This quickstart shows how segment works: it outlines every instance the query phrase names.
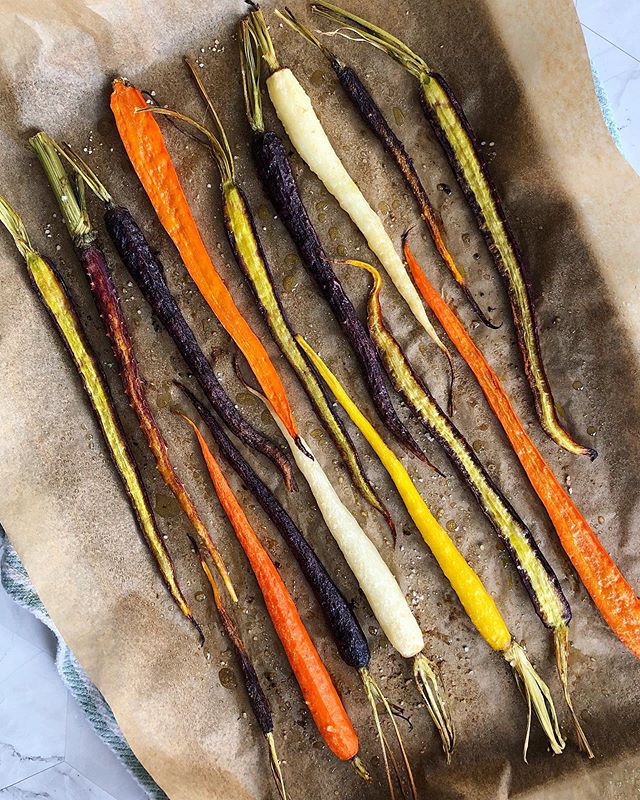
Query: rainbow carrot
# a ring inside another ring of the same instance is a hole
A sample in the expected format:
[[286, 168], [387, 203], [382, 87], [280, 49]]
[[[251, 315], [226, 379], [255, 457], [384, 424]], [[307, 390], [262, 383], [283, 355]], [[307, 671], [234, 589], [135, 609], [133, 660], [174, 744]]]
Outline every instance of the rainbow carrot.
[[457, 317], [430, 283], [413, 255], [405, 238], [404, 251], [409, 269], [419, 291], [476, 377], [490, 406], [498, 418], [535, 491], [547, 510], [564, 549], [604, 619], [615, 634], [640, 659], [640, 600], [596, 535], [559, 482], [526, 432], [498, 378]]
[[246, 358], [263, 390], [290, 434], [297, 442], [298, 432], [284, 387], [278, 374], [264, 346], [242, 315], [208, 254], [176, 172], [159, 126], [152, 114], [136, 114], [136, 110], [148, 108], [142, 93], [122, 78], [117, 78], [113, 84], [111, 106], [119, 133], [131, 162], [161, 222], [177, 248], [190, 275], [213, 312]]
[[338, 758], [352, 761], [357, 769], [362, 769], [358, 756], [358, 738], [330, 676], [303, 623], [292, 598], [271, 558], [261, 543], [227, 481], [200, 431], [189, 418], [184, 417], [194, 431], [218, 498], [249, 561], [264, 598], [267, 609], [299, 685], [305, 701], [323, 739]]

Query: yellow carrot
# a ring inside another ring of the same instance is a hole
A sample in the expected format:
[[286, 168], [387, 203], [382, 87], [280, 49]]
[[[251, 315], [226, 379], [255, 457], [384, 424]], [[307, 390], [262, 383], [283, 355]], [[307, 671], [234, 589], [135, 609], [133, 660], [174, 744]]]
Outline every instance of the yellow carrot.
[[[527, 699], [529, 709], [533, 708], [555, 753], [562, 752], [564, 745], [549, 689], [535, 671], [522, 648], [513, 638], [493, 599], [478, 576], [459, 551], [449, 535], [440, 525], [419, 493], [405, 468], [365, 416], [358, 408], [334, 374], [303, 338], [299, 335], [296, 339], [340, 404], [375, 452], [396, 486], [407, 510], [473, 623], [488, 644], [495, 650], [501, 652], [513, 669]], [[525, 759], [529, 733], [528, 727], [525, 742]]]

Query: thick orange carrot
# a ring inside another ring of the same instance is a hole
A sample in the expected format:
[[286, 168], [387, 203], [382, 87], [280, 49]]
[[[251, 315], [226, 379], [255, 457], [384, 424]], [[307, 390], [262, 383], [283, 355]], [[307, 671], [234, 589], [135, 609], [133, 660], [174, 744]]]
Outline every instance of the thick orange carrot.
[[174, 243], [190, 275], [213, 312], [244, 355], [259, 383], [291, 436], [298, 442], [298, 432], [282, 382], [263, 345], [239, 311], [230, 293], [211, 260], [198, 229], [165, 143], [160, 127], [152, 114], [135, 114], [136, 110], [148, 107], [140, 91], [119, 77], [113, 84], [111, 107], [119, 133], [130, 160], [162, 224]]
[[299, 685], [305, 701], [323, 739], [335, 755], [344, 760], [356, 758], [358, 751], [358, 738], [330, 676], [302, 621], [292, 598], [269, 555], [258, 538], [202, 435], [192, 421], [184, 417], [194, 430], [213, 484], [221, 504], [249, 561], [263, 595], [267, 609]]
[[571, 499], [562, 487], [525, 430], [497, 376], [456, 315], [430, 283], [411, 251], [405, 237], [404, 252], [408, 267], [418, 290], [474, 374], [490, 406], [499, 420], [536, 493], [544, 505], [555, 528], [563, 547], [604, 619], [615, 634], [640, 659], [640, 600]]

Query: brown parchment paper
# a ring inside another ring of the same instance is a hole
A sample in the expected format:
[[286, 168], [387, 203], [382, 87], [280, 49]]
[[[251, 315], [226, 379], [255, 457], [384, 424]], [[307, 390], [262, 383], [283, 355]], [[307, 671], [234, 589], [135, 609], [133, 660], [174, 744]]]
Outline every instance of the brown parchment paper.
[[[265, 414], [248, 399], [230, 370], [230, 343], [200, 298], [155, 218], [115, 135], [108, 105], [110, 79], [120, 73], [190, 114], [203, 113], [180, 59], [184, 52], [198, 56], [238, 157], [238, 170], [264, 231], [264, 239], [291, 318], [370, 410], [355, 361], [308, 275], [292, 255], [294, 249], [258, 186], [249, 161], [234, 28], [245, 7], [241, 0], [101, 2], [97, 0], [3, 0], [0, 6], [1, 137], [0, 189], [23, 214], [37, 247], [58, 261], [106, 367], [183, 584], [208, 634], [204, 655], [165, 592], [143, 545], [69, 360], [29, 286], [22, 266], [6, 235], [0, 236], [0, 519], [59, 630], [107, 699], [137, 756], [173, 800], [244, 800], [272, 796], [265, 751], [238, 681], [230, 652], [211, 614], [208, 594], [185, 539], [186, 522], [159, 480], [126, 406], [94, 307], [40, 169], [24, 147], [27, 134], [39, 126], [83, 149], [116, 198], [134, 211], [165, 263], [170, 284], [229, 390], [255, 422], [277, 435]], [[448, 77], [478, 134], [528, 262], [537, 299], [546, 365], [566, 422], [580, 438], [593, 440], [601, 456], [593, 465], [561, 452], [541, 435], [524, 381], [503, 290], [417, 102], [416, 86], [397, 66], [369, 48], [335, 40], [342, 56], [357, 63], [381, 105], [397, 125], [446, 224], [449, 243], [481, 300], [504, 325], [499, 331], [474, 329], [531, 428], [531, 433], [634, 585], [639, 586], [638, 521], [640, 310], [638, 299], [640, 181], [616, 150], [599, 113], [579, 24], [570, 0], [352, 1], [351, 7], [401, 34]], [[561, 577], [574, 611], [572, 669], [575, 700], [598, 757], [590, 764], [577, 754], [554, 671], [550, 642], [487, 523], [434, 444], [429, 452], [448, 477], [438, 480], [409, 458], [407, 463], [443, 522], [453, 522], [456, 540], [494, 593], [515, 636], [527, 642], [531, 656], [551, 686], [570, 742], [564, 755], [552, 758], [535, 723], [527, 765], [522, 759], [526, 709], [507, 667], [471, 628], [383, 475], [358, 437], [366, 464], [392, 509], [401, 534], [394, 551], [382, 522], [357, 499], [296, 382], [270, 340], [224, 240], [215, 170], [204, 150], [165, 125], [169, 145], [218, 267], [281, 367], [301, 424], [323, 462], [398, 576], [417, 614], [450, 693], [459, 739], [455, 762], [445, 768], [430, 720], [419, 704], [409, 666], [391, 652], [304, 488], [288, 498], [265, 462], [253, 459], [326, 560], [370, 635], [374, 671], [392, 700], [402, 704], [413, 729], [403, 724], [421, 795], [439, 800], [517, 798], [633, 798], [640, 785], [640, 687], [638, 663], [607, 629], [582, 588], [477, 387], [459, 362], [457, 422], [531, 526]], [[255, 583], [211, 493], [189, 434], [172, 413], [171, 379], [186, 369], [115, 257], [111, 258], [154, 405], [176, 463], [221, 543], [241, 598], [238, 619], [272, 699], [290, 797], [383, 798], [386, 794], [372, 728], [358, 679], [337, 658], [318, 610], [286, 549], [242, 488], [234, 483], [286, 578], [360, 733], [362, 754], [373, 770], [374, 784], [366, 786], [321, 744], [270, 626]], [[338, 149], [396, 237], [418, 218], [398, 173], [348, 105], [325, 62], [302, 41], [273, 25], [281, 60], [297, 69]], [[386, 281], [383, 303], [388, 318], [420, 371], [441, 399], [444, 395], [445, 365]], [[296, 161], [303, 192], [330, 252], [341, 246], [361, 258], [368, 255], [361, 238], [314, 178]], [[470, 325], [472, 317], [419, 226], [413, 240], [432, 278]], [[345, 284], [362, 309], [367, 287], [361, 274], [344, 273]]]

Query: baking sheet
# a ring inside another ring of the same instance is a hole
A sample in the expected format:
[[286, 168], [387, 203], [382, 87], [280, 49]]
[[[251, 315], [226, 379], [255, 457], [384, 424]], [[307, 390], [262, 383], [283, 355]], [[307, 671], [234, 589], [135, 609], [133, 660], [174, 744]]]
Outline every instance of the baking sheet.
[[[401, 34], [448, 78], [482, 142], [532, 274], [549, 377], [570, 429], [594, 443], [601, 455], [593, 465], [560, 452], [543, 437], [534, 419], [501, 286], [446, 164], [421, 115], [413, 81], [387, 59], [362, 45], [334, 42], [341, 55], [359, 65], [384, 110], [394, 119], [445, 222], [449, 243], [483, 304], [506, 323], [498, 332], [476, 328], [473, 336], [489, 354], [542, 450], [634, 585], [639, 586], [638, 519], [640, 311], [637, 299], [640, 195], [638, 178], [614, 148], [600, 116], [578, 21], [570, 1], [354, 2], [349, 7]], [[265, 751], [242, 691], [234, 685], [233, 658], [209, 611], [209, 597], [185, 538], [186, 523], [158, 477], [124, 401], [117, 399], [184, 587], [208, 633], [204, 656], [155, 574], [68, 358], [31, 290], [17, 255], [5, 235], [0, 238], [0, 518], [54, 621], [87, 672], [103, 692], [138, 758], [173, 800], [264, 798], [271, 792]], [[572, 570], [476, 386], [459, 362], [457, 422], [535, 532], [560, 575], [574, 610], [572, 667], [575, 701], [598, 758], [590, 764], [576, 753], [554, 670], [550, 643], [494, 534], [434, 444], [429, 452], [448, 478], [436, 479], [410, 459], [405, 460], [443, 521], [456, 523], [455, 539], [494, 593], [515, 636], [526, 641], [532, 658], [551, 686], [570, 742], [564, 755], [552, 758], [535, 723], [527, 765], [521, 760], [526, 710], [507, 667], [474, 632], [369, 452], [357, 437], [367, 468], [389, 503], [401, 533], [394, 551], [383, 525], [357, 498], [291, 373], [269, 338], [224, 238], [214, 165], [200, 147], [165, 125], [167, 139], [211, 252], [242, 309], [261, 333], [287, 384], [299, 420], [324, 464], [398, 576], [441, 667], [454, 709], [459, 744], [452, 767], [443, 765], [436, 736], [412, 684], [410, 667], [391, 652], [304, 488], [289, 498], [263, 461], [253, 460], [315, 544], [369, 632], [375, 675], [412, 723], [403, 727], [421, 794], [437, 800], [519, 798], [636, 798], [640, 779], [640, 685], [637, 662], [608, 631]], [[203, 111], [180, 60], [184, 52], [198, 57], [233, 144], [239, 175], [264, 229], [264, 240], [292, 322], [318, 348], [370, 412], [356, 364], [307, 273], [291, 256], [295, 250], [263, 196], [251, 168], [237, 65], [236, 22], [246, 7], [238, 0], [201, 4], [160, 0], [122, 3], [40, 0], [0, 4], [1, 190], [23, 214], [37, 246], [59, 263], [115, 388], [119, 382], [88, 291], [42, 173], [24, 146], [28, 134], [40, 126], [84, 151], [117, 200], [129, 206], [164, 259], [170, 285], [227, 387], [254, 421], [276, 434], [261, 408], [250, 402], [232, 374], [227, 338], [197, 293], [156, 219], [117, 139], [108, 107], [110, 79], [121, 73], [165, 102], [197, 116]], [[228, 472], [290, 587], [356, 724], [375, 782], [367, 787], [321, 744], [266, 617], [260, 595], [209, 488], [189, 434], [172, 413], [171, 379], [187, 370], [108, 246], [154, 406], [177, 466], [218, 538], [242, 599], [239, 622], [275, 706], [276, 734], [291, 797], [381, 798], [387, 796], [373, 731], [358, 679], [337, 658], [316, 605], [278, 537]], [[349, 107], [327, 65], [305, 43], [275, 25], [273, 31], [282, 62], [296, 68], [335, 144], [396, 238], [417, 216], [399, 175]], [[436, 395], [444, 398], [445, 368], [435, 349], [417, 329], [387, 279], [383, 299], [386, 317]], [[359, 235], [314, 178], [295, 160], [306, 200], [330, 253], [340, 244], [357, 257], [369, 256]], [[430, 276], [470, 324], [468, 309], [427, 241], [413, 236]], [[362, 310], [367, 286], [361, 274], [344, 273], [344, 283]], [[292, 0], [293, 11], [305, 15], [304, 3]]]

